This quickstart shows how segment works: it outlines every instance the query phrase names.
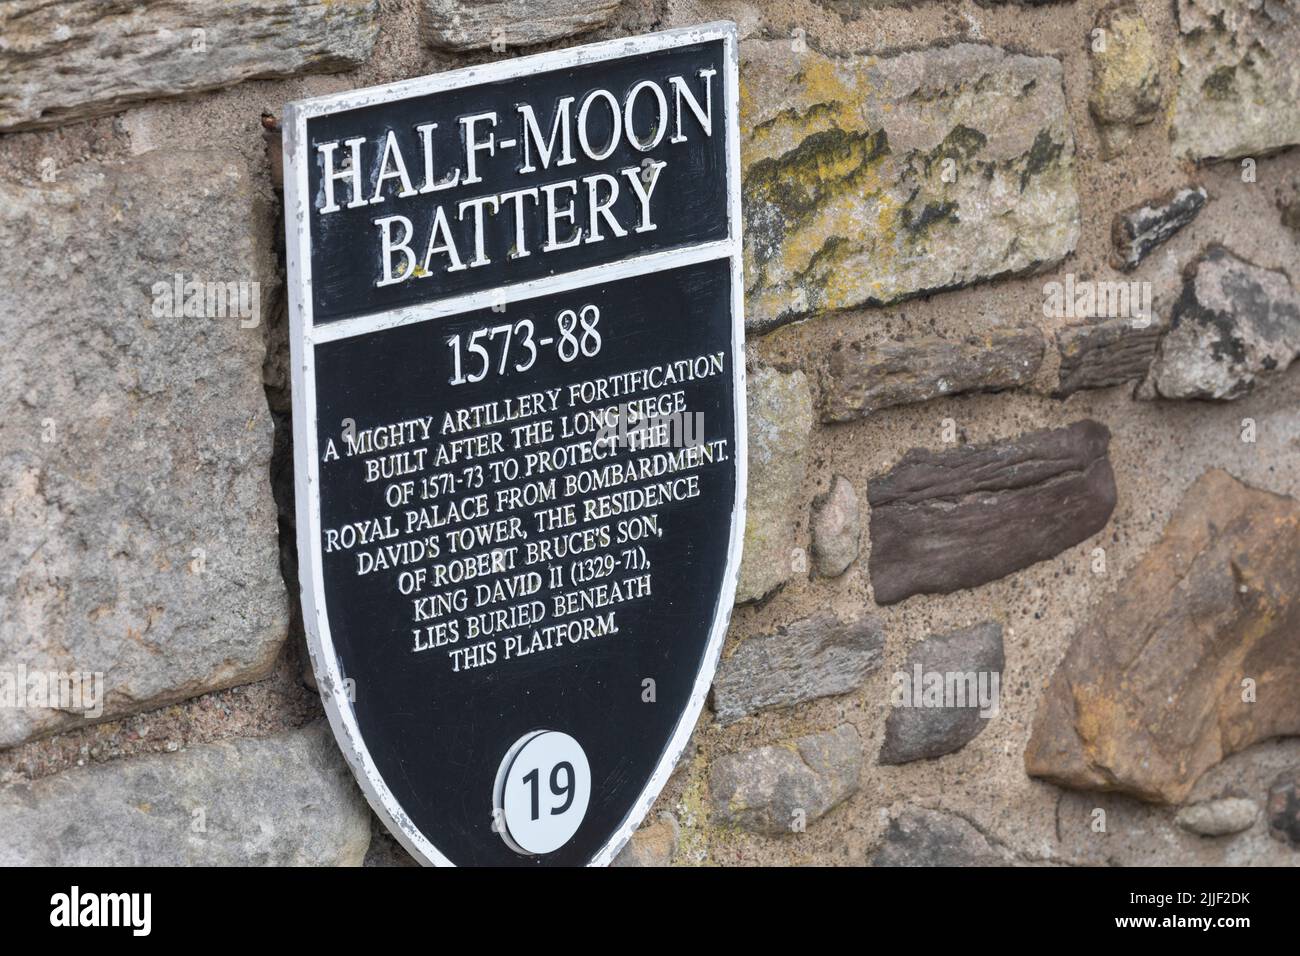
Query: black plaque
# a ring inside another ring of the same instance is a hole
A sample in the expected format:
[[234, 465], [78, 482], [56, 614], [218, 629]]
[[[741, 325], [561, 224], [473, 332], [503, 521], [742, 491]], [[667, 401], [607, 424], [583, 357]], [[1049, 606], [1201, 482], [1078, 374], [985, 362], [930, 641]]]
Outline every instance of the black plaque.
[[407, 848], [424, 862], [466, 865], [573, 865], [610, 862], [656, 797], [698, 718], [729, 620], [743, 531], [745, 451], [734, 26], [717, 24], [544, 54], [290, 105], [285, 115], [286, 225], [290, 279], [298, 540], [304, 613], [317, 679], [336, 735], [372, 805]]

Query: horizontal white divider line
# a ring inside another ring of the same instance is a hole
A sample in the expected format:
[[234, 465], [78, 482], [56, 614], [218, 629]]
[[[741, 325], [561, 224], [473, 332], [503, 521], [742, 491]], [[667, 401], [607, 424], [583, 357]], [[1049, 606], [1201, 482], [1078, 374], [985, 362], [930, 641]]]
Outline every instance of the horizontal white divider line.
[[603, 283], [729, 257], [740, 254], [740, 244], [731, 238], [686, 247], [660, 251], [623, 260], [390, 310], [331, 322], [305, 330], [305, 344], [314, 345], [492, 307], [496, 304], [517, 302]]

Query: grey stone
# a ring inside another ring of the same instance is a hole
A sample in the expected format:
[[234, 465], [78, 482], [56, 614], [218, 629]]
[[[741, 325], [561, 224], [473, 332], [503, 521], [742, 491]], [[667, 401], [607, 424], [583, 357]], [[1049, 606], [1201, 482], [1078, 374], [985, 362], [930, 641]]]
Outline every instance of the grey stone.
[[1284, 273], [1253, 265], [1216, 245], [1188, 266], [1181, 295], [1172, 309], [1170, 327], [1160, 342], [1142, 397], [1230, 400], [1246, 394], [1286, 369], [1300, 353], [1300, 297]]
[[422, 0], [422, 29], [426, 43], [436, 48], [457, 51], [488, 49], [503, 52], [511, 48], [541, 44], [577, 35], [604, 26], [618, 10], [621, 0], [593, 0], [580, 4], [565, 0]]
[[247, 80], [349, 70], [368, 60], [378, 31], [378, 0], [272, 0], [176, 0], [142, 3], [131, 0], [11, 0], [0, 7], [0, 129], [21, 129], [51, 125], [118, 111], [136, 101], [213, 90]]
[[[272, 224], [243, 160], [229, 152], [168, 150], [138, 156], [122, 164], [84, 166], [36, 187], [0, 183], [0, 246], [8, 251], [0, 281], [0, 402], [6, 410], [0, 428], [0, 659], [7, 671], [103, 673], [104, 718], [131, 713], [266, 676], [286, 636], [290, 616], [279, 561], [277, 510], [269, 486], [273, 428], [263, 384], [265, 324], [260, 316], [199, 318], [161, 315], [178, 273], [187, 281], [244, 282], [250, 307], [254, 288], [263, 307], [274, 293], [275, 271], [266, 243]], [[0, 708], [0, 747], [85, 722], [71, 708]]]
[[711, 768], [709, 784], [715, 822], [732, 825], [768, 835], [796, 832], [800, 826], [814, 822], [857, 791], [862, 763], [861, 742], [857, 731], [847, 723], [831, 731], [808, 735], [787, 744], [766, 746], [718, 758]]
[[1092, 79], [1089, 98], [1089, 110], [1099, 126], [1103, 158], [1111, 158], [1122, 152], [1131, 140], [1133, 127], [1150, 123], [1158, 116], [1162, 95], [1160, 72], [1160, 55], [1156, 41], [1136, 5], [1126, 0], [1100, 10], [1094, 28], [1103, 32], [1097, 36], [1104, 39], [1104, 47], [1092, 51]]
[[713, 688], [713, 704], [718, 719], [724, 725], [766, 708], [793, 705], [819, 698], [851, 692], [861, 686], [867, 674], [880, 665], [885, 637], [878, 619], [868, 614], [855, 621], [844, 621], [830, 611], [823, 611], [772, 632], [747, 638], [719, 667]]
[[1106, 524], [1117, 500], [1114, 478], [1108, 457], [1109, 431], [1095, 421], [1083, 420], [1063, 428], [1035, 431], [1007, 441], [936, 452], [912, 448], [891, 471], [869, 482], [871, 552], [869, 571], [877, 604], [892, 604], [914, 594], [945, 593], [986, 583], [1051, 557], [1093, 535]]
[[1059, 261], [1074, 249], [1081, 227], [1074, 179], [1074, 147], [1058, 59], [1013, 54], [996, 47], [964, 43], [886, 56], [829, 57], [810, 49], [799, 53], [788, 40], [748, 40], [741, 43], [741, 111], [747, 329], [756, 333], [827, 311], [887, 303], [989, 279], [1030, 273]]
[[858, 556], [860, 549], [861, 524], [857, 495], [850, 481], [842, 476], [834, 476], [830, 490], [814, 498], [811, 523], [813, 556], [816, 573], [824, 577], [836, 577], [843, 573]]
[[1300, 183], [1292, 186], [1292, 194], [1290, 198], [1279, 199], [1277, 203], [1282, 224], [1287, 228], [1300, 236]]
[[966, 819], [951, 813], [909, 805], [892, 815], [880, 846], [870, 861], [870, 865], [878, 867], [985, 867], [1010, 865], [1015, 862], [1013, 855], [1002, 846], [990, 840]]
[[324, 721], [262, 739], [247, 738], [203, 745], [175, 753], [116, 760], [0, 789], [0, 866], [220, 866], [361, 865], [370, 840], [370, 813]]
[[799, 511], [798, 500], [806, 470], [807, 448], [813, 422], [812, 397], [803, 372], [782, 373], [768, 367], [760, 367], [749, 372], [747, 390], [748, 426], [748, 492], [743, 554], [735, 600], [737, 604], [762, 599], [787, 581], [795, 567], [794, 522]]
[[1052, 395], [1063, 398], [1079, 390], [1109, 387], [1145, 378], [1165, 327], [1152, 319], [1143, 327], [1137, 327], [1129, 317], [1086, 322], [1060, 329], [1054, 337], [1059, 357], [1058, 385]]
[[1259, 814], [1259, 808], [1255, 801], [1241, 797], [1225, 797], [1191, 805], [1183, 808], [1176, 815], [1176, 823], [1185, 830], [1204, 836], [1220, 836], [1238, 833], [1251, 828]]
[[1174, 156], [1201, 161], [1262, 155], [1300, 142], [1300, 9], [1293, 3], [1270, 0], [1177, 0], [1179, 75], [1172, 117], [1171, 137]]
[[671, 865], [680, 840], [680, 826], [671, 814], [664, 813], [654, 822], [644, 825], [636, 831], [611, 863], [615, 867], [666, 867]]
[[[997, 712], [1004, 663], [1002, 626], [991, 621], [927, 638], [910, 652], [903, 669], [904, 681], [896, 677], [891, 710], [886, 722], [885, 739], [878, 758], [881, 765], [896, 765], [920, 759], [931, 759], [957, 751], [981, 732]], [[953, 686], [951, 699], [945, 689], [942, 706], [916, 705], [917, 698], [922, 696], [931, 674], [938, 674], [946, 687]]]
[[1269, 790], [1266, 810], [1268, 818], [1270, 835], [1294, 849], [1300, 848], [1300, 768], [1296, 768], [1280, 775], [1273, 783]]
[[410, 868], [419, 866], [418, 862], [410, 854], [388, 830], [378, 817], [372, 814], [371, 827], [371, 839], [362, 864], [367, 867], [384, 868]]
[[[1259, 814], [1253, 826], [1215, 839], [1182, 827], [1168, 806], [1113, 792], [1061, 790], [1054, 800], [1056, 845], [1051, 855], [1061, 862], [1079, 866], [1138, 866], [1171, 865], [1204, 867], [1295, 866], [1297, 851], [1284, 841], [1270, 837], [1266, 814]], [[1300, 765], [1300, 737], [1275, 737], [1227, 757], [1202, 775], [1187, 798], [1186, 807], [1218, 802], [1227, 794], [1249, 794], [1257, 809], [1265, 800], [1271, 783], [1283, 772]], [[1099, 810], [1104, 811], [1105, 830], [1098, 830]]]
[[1112, 240], [1116, 267], [1130, 272], [1157, 246], [1166, 241], [1195, 218], [1206, 203], [1207, 194], [1203, 187], [1190, 186], [1172, 191], [1156, 199], [1137, 204], [1117, 214], [1112, 221]]
[[820, 415], [822, 422], [846, 421], [870, 415], [878, 409], [972, 391], [996, 391], [1022, 386], [1034, 378], [1042, 362], [1044, 347], [1043, 335], [1035, 328], [994, 328], [958, 341], [935, 337], [871, 344], [853, 341], [842, 344], [831, 353], [822, 392]]

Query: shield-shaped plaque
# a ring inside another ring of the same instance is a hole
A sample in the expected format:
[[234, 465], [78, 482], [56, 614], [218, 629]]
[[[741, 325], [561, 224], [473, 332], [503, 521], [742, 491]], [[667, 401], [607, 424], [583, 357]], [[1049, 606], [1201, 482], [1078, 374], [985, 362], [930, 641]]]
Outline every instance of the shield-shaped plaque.
[[422, 861], [466, 865], [568, 865], [609, 862], [646, 814], [687, 742], [709, 687], [731, 611], [744, 521], [745, 446], [735, 31], [717, 24], [530, 56], [289, 105], [283, 123], [299, 563], [304, 617], [317, 679], [337, 738], [371, 804], [406, 848]]

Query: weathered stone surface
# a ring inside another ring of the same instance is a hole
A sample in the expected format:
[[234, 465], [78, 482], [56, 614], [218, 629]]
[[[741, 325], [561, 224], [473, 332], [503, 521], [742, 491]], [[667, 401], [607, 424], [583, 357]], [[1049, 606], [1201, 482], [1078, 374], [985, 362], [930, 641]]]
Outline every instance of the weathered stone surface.
[[1166, 241], [1195, 218], [1207, 201], [1207, 194], [1203, 187], [1188, 186], [1168, 193], [1156, 199], [1137, 204], [1116, 214], [1112, 222], [1113, 261], [1116, 267], [1130, 272], [1157, 246]]
[[762, 366], [749, 373], [747, 387], [748, 431], [748, 476], [747, 515], [743, 552], [735, 603], [758, 600], [782, 585], [791, 575], [794, 563], [794, 520], [799, 511], [798, 498], [806, 469], [807, 447], [813, 421], [812, 398], [803, 372], [784, 373]]
[[1103, 158], [1111, 158], [1122, 152], [1131, 140], [1133, 128], [1153, 121], [1158, 114], [1162, 95], [1160, 72], [1160, 56], [1155, 39], [1135, 4], [1126, 0], [1100, 10], [1095, 22], [1094, 41], [1103, 45], [1092, 50], [1092, 79], [1088, 107], [1099, 127]]
[[[261, 677], [269, 671], [286, 634], [289, 617], [279, 562], [277, 515], [269, 483], [272, 425], [263, 388], [264, 330], [256, 317], [199, 318], [157, 315], [176, 279], [258, 283], [260, 301], [271, 297], [273, 266], [261, 238], [270, 221], [258, 208], [251, 176], [240, 157], [223, 151], [165, 151], [138, 156], [125, 164], [82, 167], [38, 188], [0, 184], [0, 246], [8, 251], [0, 279], [0, 402], [6, 410], [0, 428], [0, 667], [102, 674], [107, 693], [103, 717], [130, 713]], [[83, 722], [81, 715], [43, 707], [0, 708], [0, 747]]]
[[422, 29], [426, 42], [433, 47], [455, 51], [465, 51], [491, 48], [501, 52], [514, 47], [537, 45], [584, 33], [604, 25], [618, 9], [622, 0], [594, 0], [578, 5], [568, 0], [422, 0]]
[[[1041, 700], [1025, 756], [1027, 772], [1068, 787], [1120, 791], [1146, 800], [1180, 804], [1207, 769], [1229, 754], [1275, 735], [1300, 733], [1300, 697], [1293, 692], [1300, 678], [1300, 541], [1300, 505], [1292, 499], [1245, 486], [1223, 471], [1211, 470], [1191, 487], [1160, 539], [1076, 635]], [[1252, 680], [1255, 699], [1249, 702], [1242, 681]]]
[[1241, 832], [1250, 828], [1259, 815], [1259, 806], [1252, 800], [1241, 797], [1226, 797], [1191, 805], [1180, 810], [1175, 818], [1178, 825], [1187, 831], [1204, 836], [1221, 836]]
[[680, 839], [680, 828], [675, 818], [666, 813], [657, 820], [638, 829], [611, 863], [615, 867], [666, 867], [671, 865]]
[[0, 866], [361, 865], [370, 840], [370, 813], [324, 722], [318, 723], [263, 739], [244, 739], [203, 745], [178, 753], [119, 760], [0, 789]]
[[1063, 398], [1079, 390], [1109, 387], [1145, 378], [1165, 327], [1152, 319], [1145, 327], [1135, 327], [1133, 318], [1115, 318], [1086, 322], [1064, 328], [1055, 333], [1055, 341], [1059, 356], [1058, 384], [1053, 393], [1054, 397]]
[[914, 594], [943, 593], [978, 586], [1050, 557], [1090, 537], [1106, 524], [1117, 500], [1114, 479], [1108, 457], [1109, 430], [1094, 421], [1084, 420], [1063, 428], [1032, 432], [1004, 442], [939, 451], [913, 448], [892, 470], [869, 483], [871, 551], [868, 570], [878, 604], [892, 604]]
[[882, 660], [884, 634], [878, 618], [868, 615], [853, 621], [843, 621], [830, 611], [823, 611], [770, 633], [747, 638], [731, 656], [720, 663], [713, 687], [713, 703], [718, 720], [724, 724], [769, 707], [787, 706], [855, 690]]
[[1289, 198], [1280, 198], [1277, 203], [1282, 224], [1287, 228], [1300, 235], [1300, 184], [1293, 185], [1292, 194]]
[[1300, 846], [1300, 767], [1278, 777], [1270, 788], [1268, 796], [1267, 809], [1270, 835], [1295, 848]]
[[830, 58], [812, 50], [796, 53], [788, 40], [752, 41], [741, 43], [741, 111], [747, 328], [760, 332], [825, 311], [883, 303], [999, 277], [1030, 272], [1060, 260], [1074, 248], [1079, 232], [1079, 206], [1073, 178], [1074, 146], [1063, 93], [1061, 64], [1053, 58], [1012, 54], [992, 46], [964, 44], [881, 57]]
[[845, 421], [866, 416], [880, 409], [969, 391], [996, 391], [1020, 386], [1032, 380], [1040, 367], [1044, 351], [1043, 337], [1036, 328], [994, 328], [958, 341], [934, 337], [870, 345], [849, 341], [831, 353], [823, 386], [820, 416], [823, 422]]
[[1209, 160], [1261, 155], [1300, 142], [1300, 10], [1294, 3], [1254, 0], [1177, 0], [1179, 35], [1178, 51], [1179, 73], [1171, 127], [1173, 153], [1180, 158]]
[[143, 99], [182, 95], [229, 86], [245, 80], [347, 70], [367, 61], [377, 34], [378, 0], [225, 0], [220, 4], [201, 0], [65, 0], [56, 4], [40, 0], [11, 0], [0, 7], [0, 130], [46, 126], [113, 112]]
[[857, 730], [845, 723], [832, 731], [804, 736], [788, 744], [761, 747], [717, 759], [711, 768], [709, 785], [715, 821], [771, 835], [793, 832], [801, 824], [811, 824], [858, 790], [862, 762], [861, 743]]
[[367, 867], [382, 868], [408, 868], [420, 866], [410, 854], [391, 834], [380, 820], [372, 814], [371, 823], [371, 837], [362, 865]]
[[823, 577], [836, 577], [843, 573], [859, 555], [861, 528], [858, 499], [851, 482], [842, 476], [833, 477], [831, 489], [814, 499], [811, 524], [813, 557], [816, 572]]
[[1182, 293], [1172, 310], [1170, 328], [1161, 340], [1141, 397], [1230, 400], [1240, 397], [1287, 368], [1300, 352], [1300, 297], [1284, 273], [1255, 266], [1217, 245], [1187, 267]]
[[[1286, 843], [1270, 837], [1267, 815], [1258, 811], [1267, 798], [1270, 785], [1284, 770], [1300, 765], [1300, 737], [1273, 738], [1230, 756], [1204, 773], [1187, 797], [1183, 809], [1248, 797], [1256, 806], [1256, 820], [1245, 829], [1213, 839], [1182, 826], [1178, 822], [1182, 812], [1163, 804], [1143, 801], [1126, 794], [1064, 790], [1055, 798], [1054, 831], [1057, 840], [1049, 855], [1074, 866], [1145, 866], [1174, 864], [1186, 866], [1283, 866], [1296, 864], [1295, 852]], [[1099, 810], [1104, 812], [1105, 831], [1098, 830]]]
[[915, 0], [816, 0], [822, 5], [836, 11], [846, 18], [851, 18], [867, 10], [893, 7], [915, 2]]
[[991, 842], [971, 823], [955, 814], [909, 805], [892, 815], [879, 848], [870, 861], [870, 865], [880, 867], [917, 867], [950, 866], [981, 867], [1010, 865], [1015, 862], [1013, 855], [1004, 848]]
[[[911, 650], [904, 666], [905, 681], [896, 676], [891, 699], [894, 706], [886, 720], [885, 739], [879, 755], [879, 764], [896, 765], [920, 759], [932, 759], [958, 750], [979, 734], [997, 712], [1004, 662], [1001, 624], [988, 621], [969, 627], [929, 637]], [[942, 706], [934, 706], [924, 693], [934, 673], [944, 689]], [[924, 706], [916, 706], [917, 697], [921, 698]], [[950, 698], [947, 687], [954, 688]]]
[[[924, 0], [817, 0], [823, 4], [836, 10], [846, 17], [859, 13], [864, 10], [903, 6], [916, 6]], [[975, 0], [979, 5], [988, 7], [1011, 4], [1018, 4], [1028, 6], [1038, 6], [1057, 3], [1070, 3], [1074, 0]]]

